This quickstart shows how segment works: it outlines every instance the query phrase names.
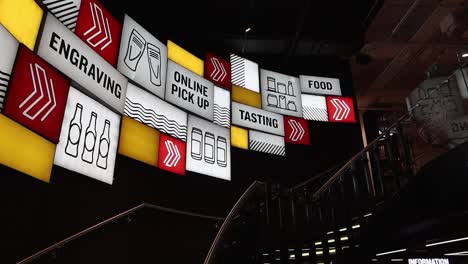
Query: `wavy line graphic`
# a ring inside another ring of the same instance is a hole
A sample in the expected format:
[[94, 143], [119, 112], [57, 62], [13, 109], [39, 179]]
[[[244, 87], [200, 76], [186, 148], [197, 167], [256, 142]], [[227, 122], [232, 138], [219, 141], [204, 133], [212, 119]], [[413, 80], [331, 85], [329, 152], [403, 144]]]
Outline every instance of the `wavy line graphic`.
[[187, 131], [187, 125], [182, 125], [173, 120], [168, 119], [166, 116], [157, 114], [156, 112], [151, 109], [148, 109], [138, 103], [132, 102], [128, 97], [125, 102], [125, 108], [124, 113], [128, 116], [134, 118], [134, 119], [150, 126], [163, 132], [171, 135], [182, 140], [186, 141]]
[[213, 111], [214, 117], [214, 122], [219, 125], [226, 127], [230, 127], [230, 109], [225, 107], [222, 107], [216, 104], [214, 104], [214, 113]]

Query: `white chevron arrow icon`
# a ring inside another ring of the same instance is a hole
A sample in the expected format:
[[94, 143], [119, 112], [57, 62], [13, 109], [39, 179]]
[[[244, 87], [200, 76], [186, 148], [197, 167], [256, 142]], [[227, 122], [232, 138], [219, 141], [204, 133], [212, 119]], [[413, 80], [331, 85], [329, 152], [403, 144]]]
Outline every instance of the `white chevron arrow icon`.
[[290, 136], [290, 139], [293, 141], [297, 141], [302, 140], [303, 137], [305, 133], [305, 131], [301, 124], [295, 120], [290, 119], [288, 122], [291, 128], [292, 128], [292, 132]]
[[85, 40], [93, 47], [96, 47], [103, 43], [105, 44], [99, 49], [103, 51], [106, 47], [112, 43], [112, 37], [110, 31], [110, 27], [109, 23], [108, 18], [104, 16], [102, 9], [94, 3], [90, 3], [90, 7], [93, 21], [93, 26], [84, 33], [84, 37], [93, 32], [95, 33], [89, 37]]
[[[55, 92], [53, 84], [52, 79], [48, 79], [46, 72], [41, 66], [35, 63], [34, 66], [30, 63], [30, 71], [33, 83], [33, 91], [29, 95], [19, 106], [20, 109], [27, 105], [28, 107], [23, 111], [23, 115], [31, 120], [35, 120], [40, 114], [48, 108], [47, 112], [44, 114], [40, 120], [41, 122], [45, 120], [57, 105], [55, 96]], [[34, 111], [30, 111], [36, 106], [41, 104], [39, 103], [44, 103], [40, 109]], [[40, 95], [34, 102], [30, 103], [31, 99], [35, 97], [39, 91]], [[45, 102], [41, 102], [45, 95], [48, 101]]]
[[223, 65], [217, 58], [213, 57], [210, 59], [215, 68], [215, 69], [210, 75], [211, 78], [215, 81], [223, 81], [227, 74], [227, 73]]
[[331, 100], [332, 105], [335, 107], [335, 111], [333, 115], [333, 119], [339, 121], [344, 120], [342, 119], [347, 119], [350, 112], [350, 108], [346, 103], [344, 100], [341, 100], [337, 98], [335, 98]]
[[176, 145], [171, 141], [166, 141], [165, 144], [167, 152], [168, 150], [168, 154], [166, 157], [163, 162], [167, 167], [176, 167], [180, 159], [180, 153]]

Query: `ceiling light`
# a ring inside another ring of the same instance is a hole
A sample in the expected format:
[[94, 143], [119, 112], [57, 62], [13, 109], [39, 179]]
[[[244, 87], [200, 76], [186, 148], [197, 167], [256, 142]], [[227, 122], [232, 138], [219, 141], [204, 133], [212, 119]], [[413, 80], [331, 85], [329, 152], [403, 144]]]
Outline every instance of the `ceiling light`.
[[376, 256], [379, 256], [391, 254], [395, 253], [402, 252], [406, 251], [406, 249], [400, 249], [398, 250], [397, 250], [386, 252], [376, 254]]
[[464, 58], [468, 57], [468, 53], [463, 53], [461, 56]]
[[430, 247], [438, 245], [450, 243], [466, 240], [468, 240], [468, 237], [464, 237], [462, 238], [456, 239], [444, 241], [439, 242], [435, 243], [426, 244], [426, 247]]
[[245, 30], [245, 34], [246, 33], [250, 32], [252, 28], [251, 27], [247, 27]]

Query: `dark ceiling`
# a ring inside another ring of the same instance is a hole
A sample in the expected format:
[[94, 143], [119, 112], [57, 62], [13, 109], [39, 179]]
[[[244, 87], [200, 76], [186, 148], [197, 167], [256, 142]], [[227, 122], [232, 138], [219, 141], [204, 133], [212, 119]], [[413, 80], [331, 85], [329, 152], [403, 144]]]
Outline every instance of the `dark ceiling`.
[[[377, 10], [382, 1], [376, 0], [345, 1], [339, 0], [317, 1], [302, 0], [286, 1], [252, 0], [220, 1], [209, 0], [203, 1], [183, 1], [177, 0], [151, 2], [140, 0], [126, 1], [100, 0], [119, 20], [126, 13], [138, 22], [162, 41], [172, 40], [199, 56], [203, 58], [206, 51], [211, 51], [223, 56], [230, 52], [255, 57], [259, 55], [281, 56], [283, 63], [296, 56], [327, 55], [348, 57], [355, 54], [364, 44], [363, 37], [368, 24]], [[246, 34], [244, 30], [249, 26], [253, 28]]]

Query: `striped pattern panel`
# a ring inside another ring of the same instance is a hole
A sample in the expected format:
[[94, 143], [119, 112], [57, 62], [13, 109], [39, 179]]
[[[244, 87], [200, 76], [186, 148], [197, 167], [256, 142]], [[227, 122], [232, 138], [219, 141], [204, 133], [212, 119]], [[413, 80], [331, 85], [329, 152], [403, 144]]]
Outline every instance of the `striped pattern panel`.
[[242, 87], [246, 87], [246, 83], [245, 79], [246, 75], [245, 70], [245, 59], [236, 55], [232, 54], [230, 55], [231, 67], [231, 74], [232, 84], [234, 84]]
[[221, 107], [220, 105], [216, 104], [214, 104], [214, 123], [221, 126], [225, 127], [230, 128], [230, 109], [225, 107]]
[[318, 121], [322, 121], [326, 122], [328, 121], [328, 117], [327, 110], [322, 108], [312, 107], [305, 107], [307, 106], [303, 107], [303, 115], [304, 119], [309, 120]]
[[0, 71], [0, 111], [3, 110], [6, 93], [7, 89], [10, 79], [10, 74]]
[[81, 0], [41, 0], [44, 4], [51, 13], [69, 29], [74, 32], [75, 30], [80, 8]]
[[249, 140], [249, 149], [252, 150], [281, 156], [285, 156], [286, 154], [284, 145], [278, 145], [261, 141], [253, 140]]
[[186, 142], [187, 132], [187, 125], [180, 124], [173, 120], [168, 119], [166, 116], [158, 114], [151, 109], [146, 108], [142, 105], [140, 103], [134, 102], [127, 97], [125, 103], [125, 108], [124, 113], [128, 116], [153, 128], [157, 129], [162, 132], [170, 135], [180, 139]]

